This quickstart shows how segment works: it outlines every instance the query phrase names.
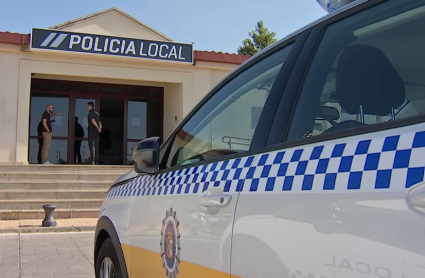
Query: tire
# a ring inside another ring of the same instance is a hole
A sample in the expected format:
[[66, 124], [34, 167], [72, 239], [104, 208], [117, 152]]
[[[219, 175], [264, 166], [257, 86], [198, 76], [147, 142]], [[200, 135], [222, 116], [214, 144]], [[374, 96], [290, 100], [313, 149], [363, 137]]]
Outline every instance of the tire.
[[[95, 270], [96, 278], [123, 278], [117, 254], [112, 242], [110, 238], [106, 239], [100, 249], [99, 254], [96, 261], [96, 266]], [[107, 270], [109, 267], [110, 271], [108, 276], [105, 275], [105, 272], [109, 272]]]

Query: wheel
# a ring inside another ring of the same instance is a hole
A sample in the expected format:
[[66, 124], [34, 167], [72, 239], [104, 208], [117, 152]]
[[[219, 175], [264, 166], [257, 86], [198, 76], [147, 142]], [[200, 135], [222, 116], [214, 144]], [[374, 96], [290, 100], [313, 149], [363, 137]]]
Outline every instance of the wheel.
[[102, 245], [99, 252], [96, 263], [96, 278], [122, 278], [121, 270], [116, 252], [112, 242], [109, 237]]

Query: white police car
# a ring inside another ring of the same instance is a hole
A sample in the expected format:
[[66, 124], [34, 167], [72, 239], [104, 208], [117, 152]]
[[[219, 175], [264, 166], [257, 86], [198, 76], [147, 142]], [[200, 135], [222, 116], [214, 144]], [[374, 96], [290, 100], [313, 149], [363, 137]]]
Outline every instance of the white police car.
[[425, 278], [425, 30], [425, 0], [371, 0], [354, 2], [284, 39], [251, 59], [223, 80], [188, 116], [160, 148], [157, 138], [146, 139], [136, 146], [133, 156], [136, 170], [120, 178], [109, 191], [103, 205], [95, 236], [96, 277], [191, 277], [198, 278], [221, 277], [338, 278], [370, 277], [381, 278]]

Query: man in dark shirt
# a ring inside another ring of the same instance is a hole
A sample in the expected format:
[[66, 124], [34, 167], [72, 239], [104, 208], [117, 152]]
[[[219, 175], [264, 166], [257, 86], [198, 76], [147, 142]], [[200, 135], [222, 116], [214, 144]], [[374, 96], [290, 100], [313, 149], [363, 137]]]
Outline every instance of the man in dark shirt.
[[50, 104], [46, 106], [46, 111], [43, 113], [41, 121], [42, 123], [42, 131], [43, 143], [41, 157], [42, 164], [51, 164], [48, 160], [48, 153], [50, 148], [52, 137], [52, 129], [51, 120], [54, 115], [60, 115], [58, 114], [53, 114], [54, 109], [53, 105]]
[[99, 134], [101, 131], [101, 122], [100, 124], [99, 114], [95, 111], [94, 104], [93, 102], [89, 102], [87, 108], [88, 112], [88, 141], [91, 159], [91, 165], [95, 165], [99, 163]]

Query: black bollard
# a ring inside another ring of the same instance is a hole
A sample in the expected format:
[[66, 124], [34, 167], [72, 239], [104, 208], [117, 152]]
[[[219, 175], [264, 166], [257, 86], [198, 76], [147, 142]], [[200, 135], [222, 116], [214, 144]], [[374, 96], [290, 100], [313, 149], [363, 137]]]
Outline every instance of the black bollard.
[[42, 222], [42, 226], [45, 227], [49, 227], [56, 226], [57, 223], [56, 222], [54, 218], [54, 211], [56, 207], [57, 206], [51, 205], [44, 205], [43, 208], [45, 212], [45, 217], [43, 221]]

